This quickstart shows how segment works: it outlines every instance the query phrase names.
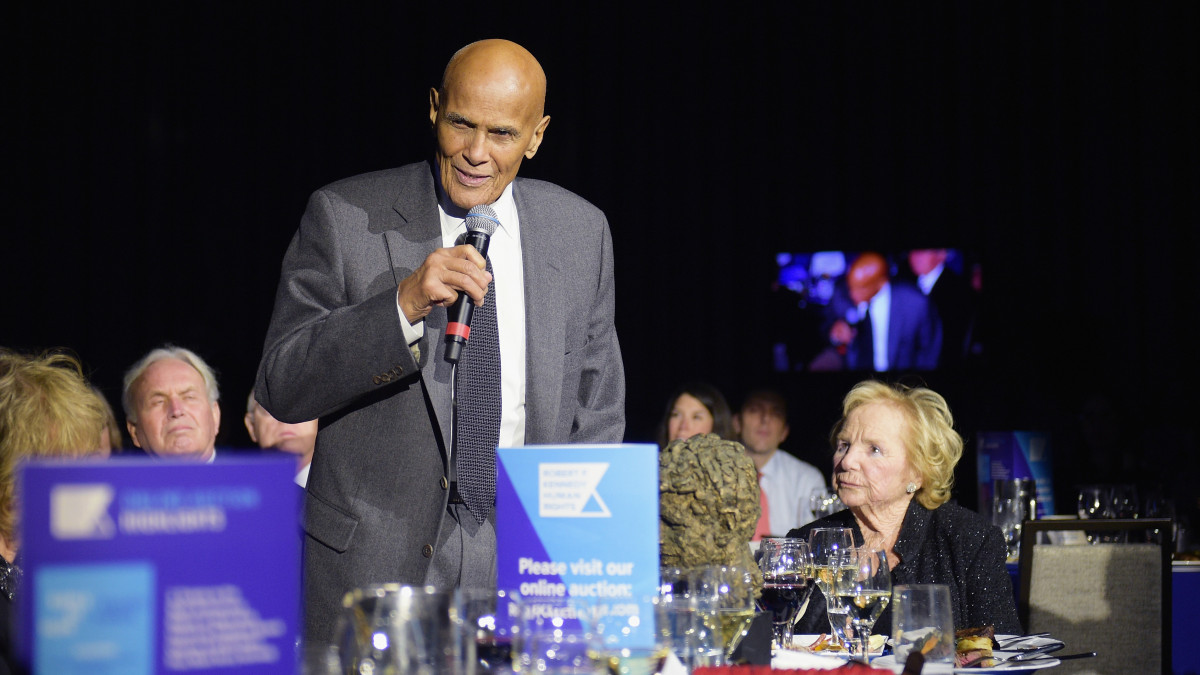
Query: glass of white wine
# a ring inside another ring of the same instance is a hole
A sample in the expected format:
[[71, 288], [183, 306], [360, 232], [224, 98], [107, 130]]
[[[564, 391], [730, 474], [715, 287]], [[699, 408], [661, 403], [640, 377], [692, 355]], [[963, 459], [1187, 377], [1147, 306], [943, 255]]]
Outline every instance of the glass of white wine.
[[845, 560], [835, 581], [835, 590], [842, 604], [849, 612], [858, 648], [854, 650], [864, 663], [869, 662], [869, 637], [874, 625], [890, 601], [892, 588], [887, 556], [885, 550], [863, 547], [848, 549], [845, 553]]
[[755, 615], [754, 570], [730, 565], [701, 567], [696, 570], [692, 584], [701, 598], [706, 598], [715, 606], [727, 660], [731, 660], [733, 654], [747, 633]]
[[853, 547], [853, 530], [849, 528], [815, 528], [809, 532], [809, 542], [816, 572], [816, 584], [824, 596], [832, 633], [838, 644], [846, 645], [845, 631], [848, 618], [848, 611], [841, 603], [833, 588], [833, 581], [839, 568], [839, 561], [844, 555], [845, 551]]

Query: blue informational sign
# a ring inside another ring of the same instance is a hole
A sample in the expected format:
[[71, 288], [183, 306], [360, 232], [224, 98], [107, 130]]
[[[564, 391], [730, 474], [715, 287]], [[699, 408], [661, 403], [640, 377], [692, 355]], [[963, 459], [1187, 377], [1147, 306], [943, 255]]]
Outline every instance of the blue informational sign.
[[977, 468], [979, 484], [979, 500], [981, 513], [989, 513], [992, 505], [994, 480], [1032, 479], [1036, 482], [1037, 518], [1055, 514], [1050, 437], [1048, 433], [1025, 431], [997, 431], [993, 432], [977, 432]]
[[[588, 606], [604, 615], [625, 617], [654, 616], [646, 603], [656, 594], [659, 581], [659, 528], [658, 447], [651, 444], [532, 446], [499, 449], [496, 506], [498, 587], [517, 591], [528, 606], [543, 600], [550, 604], [568, 598], [577, 606]], [[622, 644], [651, 646], [653, 621], [623, 622], [634, 629], [621, 633]]]
[[233, 456], [223, 453], [218, 463], [198, 464], [122, 458], [104, 462], [30, 463], [21, 468], [21, 555], [25, 576], [18, 592], [20, 649], [36, 673], [106, 675], [286, 673], [297, 673], [296, 643], [300, 624], [301, 489], [294, 484], [295, 460], [291, 455]]

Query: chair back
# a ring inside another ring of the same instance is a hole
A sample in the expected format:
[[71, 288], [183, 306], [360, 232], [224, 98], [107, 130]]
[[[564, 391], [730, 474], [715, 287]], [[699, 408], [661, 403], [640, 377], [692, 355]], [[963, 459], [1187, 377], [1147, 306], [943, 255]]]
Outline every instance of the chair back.
[[[1171, 565], [1170, 552], [1170, 519], [1044, 520], [1025, 521], [1022, 531], [1018, 612], [1022, 623], [1029, 632], [1047, 631], [1065, 642], [1067, 651], [1096, 651], [1097, 658], [1063, 662], [1055, 671], [1057, 675], [1068, 673], [1170, 673]], [[1067, 545], [1037, 544], [1038, 532], [1072, 530], [1132, 533], [1141, 542], [1158, 537], [1154, 543], [1108, 543]]]

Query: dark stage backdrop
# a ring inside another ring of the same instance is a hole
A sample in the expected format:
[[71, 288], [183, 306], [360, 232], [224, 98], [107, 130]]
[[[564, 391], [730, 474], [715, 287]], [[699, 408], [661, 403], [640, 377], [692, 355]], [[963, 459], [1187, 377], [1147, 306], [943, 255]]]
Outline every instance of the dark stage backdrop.
[[[223, 446], [249, 443], [239, 420], [261, 351], [282, 255], [311, 191], [334, 179], [425, 158], [429, 150], [427, 93], [453, 49], [477, 38], [502, 36], [529, 46], [548, 71], [550, 126], [542, 150], [521, 174], [555, 181], [593, 201], [609, 214], [617, 255], [618, 323], [628, 375], [628, 440], [650, 440], [670, 388], [692, 376], [712, 381], [736, 403], [749, 387], [769, 381], [785, 389], [793, 403], [790, 450], [829, 471], [823, 439], [854, 376], [810, 373], [773, 377], [764, 325], [775, 251], [955, 246], [984, 257], [988, 351], [970, 367], [916, 377], [947, 395], [969, 439], [978, 429], [1052, 429], [1068, 478], [1171, 480], [1197, 453], [1194, 407], [1198, 156], [1198, 5], [1188, 2], [751, 3], [689, 3], [681, 13], [587, 1], [535, 9], [512, 4], [366, 3], [24, 3], [4, 21], [6, 205], [0, 345], [28, 349], [64, 346], [77, 350], [95, 380], [118, 405], [121, 372], [146, 350], [167, 341], [190, 346], [219, 368], [224, 399]], [[961, 498], [973, 505], [972, 455], [967, 454]]]

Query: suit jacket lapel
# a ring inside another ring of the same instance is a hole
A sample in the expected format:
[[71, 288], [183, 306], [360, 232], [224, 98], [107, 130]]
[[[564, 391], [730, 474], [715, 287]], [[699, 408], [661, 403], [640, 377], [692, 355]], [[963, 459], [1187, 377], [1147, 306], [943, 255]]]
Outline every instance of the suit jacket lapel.
[[[403, 222], [398, 227], [384, 231], [384, 237], [397, 283], [417, 269], [434, 250], [442, 246], [440, 215], [438, 211], [435, 185], [430, 167], [425, 163], [425, 170], [414, 172], [401, 185], [400, 193], [392, 208]], [[444, 360], [444, 332], [446, 324], [446, 309], [436, 306], [425, 319], [423, 337], [419, 342], [422, 377], [429, 394], [444, 443], [448, 444], [451, 437], [452, 411], [450, 392], [450, 365]]]
[[524, 274], [526, 319], [526, 444], [551, 442], [560, 407], [565, 335], [565, 300], [562, 293], [561, 272], [556, 265], [555, 224], [551, 213], [541, 205], [527, 199], [519, 180], [514, 182], [514, 199], [519, 213]]

